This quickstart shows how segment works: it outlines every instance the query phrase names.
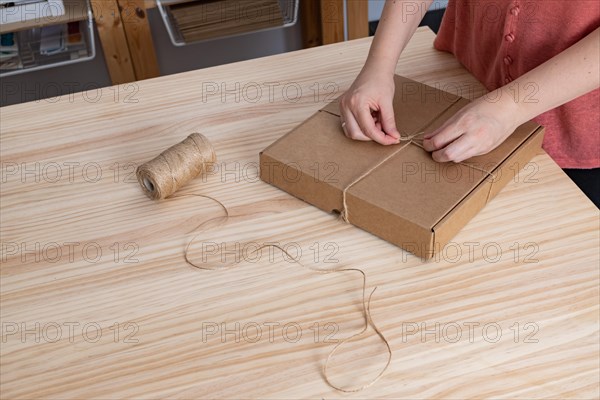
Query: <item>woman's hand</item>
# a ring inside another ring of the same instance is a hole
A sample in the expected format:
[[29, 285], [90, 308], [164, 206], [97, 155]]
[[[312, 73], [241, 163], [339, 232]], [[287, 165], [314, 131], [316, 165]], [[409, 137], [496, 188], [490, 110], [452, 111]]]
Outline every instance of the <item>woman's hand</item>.
[[400, 134], [396, 127], [392, 104], [395, 89], [393, 75], [388, 75], [375, 70], [363, 69], [350, 88], [340, 99], [340, 107], [342, 127], [346, 136], [350, 139], [368, 141], [373, 140], [384, 145], [395, 144], [399, 143]]
[[[600, 27], [575, 44], [513, 81], [510, 85], [498, 89], [487, 96], [479, 99], [464, 108], [437, 130], [425, 135], [424, 146], [426, 150], [433, 152], [433, 158], [438, 161], [450, 161], [459, 162], [471, 157], [489, 152], [496, 147], [504, 140], [521, 124], [547, 111], [600, 87]], [[526, 90], [517, 90], [534, 84], [537, 98], [531, 100]], [[489, 98], [498, 98], [498, 102], [492, 102]]]
[[417, 28], [423, 16], [431, 4], [433, 0], [418, 1], [416, 12], [406, 12], [405, 8], [406, 4], [402, 1], [385, 1], [384, 6], [377, 30], [371, 46], [367, 60], [361, 72], [348, 91], [340, 98], [340, 107], [342, 123], [342, 127], [347, 137], [357, 140], [373, 140], [381, 144], [387, 145], [399, 143], [400, 134], [396, 128], [392, 103], [395, 89], [393, 78], [400, 54]]
[[433, 159], [439, 162], [445, 162], [452, 161], [457, 163], [478, 155], [485, 154], [494, 149], [513, 133], [519, 124], [515, 117], [515, 104], [513, 99], [506, 99], [509, 95], [505, 92], [499, 92], [500, 96], [497, 101], [492, 101], [489, 97], [485, 96], [474, 101], [460, 110], [435, 131], [425, 134], [423, 143], [424, 149], [432, 153]]

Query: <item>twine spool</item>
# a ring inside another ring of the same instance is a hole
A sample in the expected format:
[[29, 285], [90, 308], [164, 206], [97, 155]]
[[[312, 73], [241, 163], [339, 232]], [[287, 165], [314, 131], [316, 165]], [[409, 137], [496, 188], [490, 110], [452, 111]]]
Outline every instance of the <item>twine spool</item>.
[[155, 200], [164, 199], [174, 193], [192, 179], [205, 172], [208, 165], [216, 162], [216, 155], [213, 147], [206, 137], [198, 133], [193, 133], [181, 142], [169, 148], [152, 160], [141, 165], [137, 169], [136, 174], [141, 187], [148, 197]]

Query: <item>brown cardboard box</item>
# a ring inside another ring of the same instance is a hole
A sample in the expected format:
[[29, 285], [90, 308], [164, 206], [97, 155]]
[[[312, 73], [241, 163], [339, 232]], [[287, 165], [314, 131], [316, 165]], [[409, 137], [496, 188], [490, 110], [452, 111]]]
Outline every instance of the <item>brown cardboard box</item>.
[[[348, 218], [350, 223], [382, 238], [426, 259], [431, 257], [446, 245], [459, 230], [491, 200], [540, 149], [543, 136], [543, 128], [531, 121], [520, 126], [505, 142], [488, 154], [472, 158], [460, 164], [435, 162], [430, 154], [414, 143], [383, 146], [373, 142], [354, 141], [345, 137], [340, 124], [338, 104], [335, 100], [260, 153], [261, 179], [327, 212], [343, 212], [343, 192], [352, 182], [396, 151], [397, 153], [348, 189], [346, 195]], [[468, 100], [397, 75], [394, 106], [397, 127], [404, 136], [434, 129], [467, 104]]]

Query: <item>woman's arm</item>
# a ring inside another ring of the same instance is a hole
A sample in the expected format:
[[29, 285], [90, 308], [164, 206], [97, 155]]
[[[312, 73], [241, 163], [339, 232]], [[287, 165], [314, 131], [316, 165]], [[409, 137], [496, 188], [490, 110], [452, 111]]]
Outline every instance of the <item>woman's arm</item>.
[[[439, 162], [450, 161], [459, 162], [474, 156], [484, 154], [492, 150], [508, 137], [519, 125], [547, 111], [570, 101], [595, 89], [600, 86], [600, 27], [587, 36], [559, 54], [505, 86], [498, 89], [466, 106], [437, 130], [425, 135], [424, 146], [426, 150], [433, 152], [433, 158]], [[533, 99], [522, 98], [531, 91], [524, 90], [533, 83], [538, 91]]]
[[433, 0], [420, 1], [387, 0], [373, 41], [370, 49], [368, 58], [360, 73], [350, 88], [340, 99], [340, 109], [342, 117], [342, 124], [346, 136], [358, 140], [374, 140], [382, 144], [394, 144], [399, 142], [400, 135], [395, 125], [394, 114], [392, 103], [395, 89], [393, 77], [400, 54], [414, 33], [426, 11], [429, 7]]
[[431, 4], [433, 0], [422, 1], [420, 2], [401, 0], [387, 0], [384, 7], [377, 30], [370, 49], [368, 58], [363, 69], [373, 69], [389, 75], [394, 75], [399, 56], [404, 49], [416, 30], [425, 13]]

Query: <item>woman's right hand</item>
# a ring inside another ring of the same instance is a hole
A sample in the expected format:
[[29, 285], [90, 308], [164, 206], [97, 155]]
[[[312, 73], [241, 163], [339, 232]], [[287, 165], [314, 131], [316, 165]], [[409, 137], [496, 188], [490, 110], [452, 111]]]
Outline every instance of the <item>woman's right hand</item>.
[[396, 127], [393, 106], [392, 107], [395, 88], [393, 75], [388, 75], [376, 70], [363, 69], [346, 93], [340, 99], [340, 108], [342, 125], [345, 135], [349, 138], [356, 140], [368, 141], [372, 140], [384, 145], [399, 144], [400, 134]]

